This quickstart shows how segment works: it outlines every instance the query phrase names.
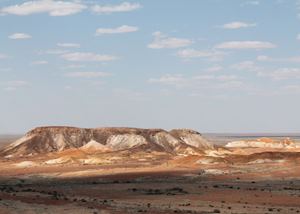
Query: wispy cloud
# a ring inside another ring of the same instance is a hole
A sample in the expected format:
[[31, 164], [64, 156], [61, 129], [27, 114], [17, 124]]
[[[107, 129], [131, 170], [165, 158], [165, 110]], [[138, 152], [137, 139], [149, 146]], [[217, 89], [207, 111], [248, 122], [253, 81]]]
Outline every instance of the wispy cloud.
[[213, 55], [213, 53], [209, 51], [201, 51], [193, 49], [183, 49], [185, 50], [181, 50], [177, 52], [177, 54], [179, 57], [186, 58], [196, 58], [209, 57]]
[[229, 81], [238, 80], [238, 77], [234, 75], [200, 75], [193, 77], [193, 79], [200, 80], [212, 80], [225, 81]]
[[0, 53], [0, 59], [4, 59], [8, 57], [7, 55]]
[[262, 69], [256, 65], [255, 62], [251, 61], [243, 61], [238, 63], [237, 63], [230, 66], [231, 69], [240, 70], [255, 71], [259, 71], [257, 70]]
[[300, 18], [300, 0], [296, 0], [296, 6], [298, 10], [298, 18]]
[[178, 88], [185, 88], [183, 87], [191, 88], [195, 88], [218, 89], [230, 89], [242, 87], [243, 83], [237, 76], [233, 75], [219, 75], [205, 74], [188, 77], [183, 76], [185, 75], [179, 74], [167, 74], [157, 78], [152, 78], [147, 81], [150, 83], [154, 83], [164, 85], [174, 86]]
[[112, 75], [110, 73], [102, 72], [70, 72], [66, 74], [67, 77], [71, 77], [84, 78], [94, 78], [107, 77]]
[[158, 83], [168, 85], [183, 86], [186, 81], [186, 79], [182, 76], [184, 75], [178, 74], [175, 75], [167, 74], [157, 78], [151, 78], [147, 81], [150, 83]]
[[67, 48], [80, 48], [80, 44], [74, 43], [58, 43], [57, 45], [58, 47]]
[[64, 66], [63, 65], [62, 69], [73, 69], [84, 68], [85, 66], [86, 65], [76, 64], [72, 64]]
[[220, 49], [257, 49], [255, 50], [268, 49], [275, 48], [276, 46], [276, 45], [270, 42], [260, 41], [230, 41], [228, 42], [224, 42], [215, 46], [215, 48]]
[[212, 60], [222, 59], [222, 58], [224, 55], [224, 53], [220, 51], [210, 50], [212, 51], [206, 51], [191, 49], [182, 49], [184, 50], [180, 50], [177, 52], [177, 56], [183, 58], [183, 59], [200, 58], [208, 58]]
[[46, 13], [50, 15], [51, 16], [63, 16], [72, 15], [78, 13], [87, 8], [87, 6], [83, 4], [82, 4], [78, 1], [63, 1], [43, 0], [37, 0], [33, 1], [27, 1], [21, 4], [8, 6], [0, 9], [0, 13], [5, 15], [8, 14], [14, 15], [23, 16], [42, 13]]
[[219, 65], [216, 65], [205, 69], [205, 71], [210, 72], [215, 72], [223, 70], [223, 67]]
[[8, 37], [9, 39], [18, 40], [30, 39], [33, 37], [31, 35], [23, 33], [15, 33], [13, 34]]
[[12, 80], [14, 81], [9, 81], [0, 83], [0, 84], [4, 86], [4, 90], [7, 91], [14, 91], [18, 89], [19, 88], [29, 86], [29, 83], [27, 81], [19, 80]]
[[227, 23], [223, 25], [222, 24], [222, 28], [227, 29], [237, 29], [244, 28], [255, 27], [256, 25], [256, 23], [249, 23], [237, 21], [233, 22]]
[[125, 33], [134, 32], [138, 31], [138, 27], [125, 25], [122, 25], [122, 26], [115, 28], [98, 28], [96, 31], [96, 36], [98, 36], [106, 34], [118, 34]]
[[258, 76], [261, 77], [268, 77], [272, 79], [273, 80], [280, 81], [278, 80], [296, 79], [300, 79], [300, 69], [298, 68], [280, 68], [273, 71], [269, 72], [268, 71], [258, 72]]
[[141, 4], [137, 3], [123, 2], [123, 3], [116, 5], [96, 5], [91, 8], [93, 12], [100, 14], [107, 14], [119, 12], [128, 12], [136, 10], [141, 8], [142, 7]]
[[112, 61], [117, 59], [117, 57], [112, 55], [104, 55], [92, 53], [86, 52], [71, 52], [73, 53], [68, 53], [61, 55], [62, 58], [69, 61], [77, 61], [98, 62]]
[[9, 81], [5, 83], [6, 85], [18, 87], [23, 86], [29, 85], [30, 84], [26, 81], [20, 80], [12, 80], [14, 81]]
[[300, 56], [285, 57], [279, 58], [275, 58], [268, 56], [264, 55], [260, 55], [256, 57], [257, 61], [264, 62], [281, 62], [296, 63], [300, 63]]
[[251, 1], [247, 1], [247, 0], [240, 5], [245, 6], [249, 5], [253, 6], [257, 6], [261, 3], [260, 2], [255, 0]]
[[46, 54], [55, 55], [59, 55], [64, 54], [69, 52], [69, 50], [61, 49], [48, 49], [50, 50], [43, 51], [39, 51], [38, 54]]
[[258, 56], [257, 56], [256, 60], [259, 61], [270, 61], [273, 59], [268, 56], [264, 55], [260, 55]]
[[153, 33], [154, 39], [154, 41], [148, 45], [148, 48], [154, 49], [173, 48], [179, 48], [186, 47], [192, 44], [194, 42], [191, 40], [182, 38], [170, 37], [158, 31]]
[[30, 64], [34, 65], [43, 65], [48, 64], [48, 61], [44, 60], [38, 60], [40, 61], [35, 61]]

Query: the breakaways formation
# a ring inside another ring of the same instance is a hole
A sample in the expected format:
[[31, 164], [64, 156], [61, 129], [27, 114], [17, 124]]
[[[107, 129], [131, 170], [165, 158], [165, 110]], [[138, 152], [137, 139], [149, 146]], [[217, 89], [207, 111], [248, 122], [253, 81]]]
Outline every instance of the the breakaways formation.
[[100, 128], [90, 129], [70, 127], [40, 127], [28, 132], [24, 137], [9, 145], [0, 151], [1, 156], [9, 157], [32, 156], [38, 154], [42, 154], [54, 152], [59, 152], [70, 149], [93, 150], [107, 152], [112, 152], [130, 150], [149, 152], [162, 152], [175, 155], [182, 154], [195, 154], [200, 153], [204, 150], [214, 149], [214, 146], [201, 136], [201, 134], [195, 131], [187, 129], [175, 129], [170, 131], [166, 131], [162, 129], [149, 129], [127, 128]]
[[224, 146], [217, 146], [205, 139], [199, 132], [188, 129], [176, 129], [169, 131], [160, 129], [118, 128], [96, 128], [92, 129], [69, 127], [42, 127], [36, 128], [30, 131], [24, 136], [18, 140], [0, 150], [0, 158], [5, 161], [10, 161], [19, 167], [25, 167], [64, 164], [95, 165], [137, 165], [141, 166], [146, 165], [164, 165], [167, 161], [169, 166], [191, 166], [224, 164], [226, 165], [272, 163], [278, 163], [293, 162], [297, 161], [300, 156], [300, 150], [299, 145], [290, 139], [278, 139], [262, 138], [255, 140], [251, 139], [247, 140], [229, 142]]

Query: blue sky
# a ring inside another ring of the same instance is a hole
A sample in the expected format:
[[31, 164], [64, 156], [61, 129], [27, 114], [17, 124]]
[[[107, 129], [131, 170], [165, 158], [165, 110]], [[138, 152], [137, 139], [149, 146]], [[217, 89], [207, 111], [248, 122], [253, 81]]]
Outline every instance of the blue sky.
[[299, 110], [300, 106], [300, 1], [296, 0], [168, 0], [121, 1], [83, 0], [71, 1], [38, 0], [32, 1], [10, 0], [1, 0], [0, 5], [0, 92], [0, 133], [22, 133], [36, 126], [51, 125], [67, 125], [85, 127], [118, 126], [171, 128], [192, 128], [202, 132], [300, 132]]

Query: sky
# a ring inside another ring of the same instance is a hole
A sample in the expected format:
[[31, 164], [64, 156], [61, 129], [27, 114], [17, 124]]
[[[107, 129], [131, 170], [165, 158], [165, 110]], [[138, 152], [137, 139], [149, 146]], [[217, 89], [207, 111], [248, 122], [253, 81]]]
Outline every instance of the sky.
[[37, 126], [60, 125], [83, 127], [104, 127], [109, 126], [171, 129], [176, 128], [189, 128], [204, 132], [241, 132], [245, 133], [262, 132], [300, 132], [300, 0], [294, 0], [131, 0], [68, 0], [64, 1], [46, 0], [0, 0], [0, 134], [24, 133]]

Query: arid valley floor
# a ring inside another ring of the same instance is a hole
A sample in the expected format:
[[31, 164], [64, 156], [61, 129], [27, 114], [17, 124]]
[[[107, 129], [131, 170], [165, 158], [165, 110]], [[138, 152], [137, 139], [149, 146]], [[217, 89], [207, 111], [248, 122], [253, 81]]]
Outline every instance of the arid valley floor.
[[[132, 129], [107, 129], [93, 132], [90, 139], [86, 133], [80, 139], [87, 142], [83, 145], [75, 145], [74, 139], [69, 136], [84, 132], [68, 128], [50, 128], [29, 132], [25, 137], [25, 141], [20, 141], [11, 146], [7, 145], [17, 139], [11, 138], [2, 139], [2, 155], [0, 163], [0, 214], [19, 213], [25, 214], [30, 213], [101, 213], [105, 214], [124, 213], [253, 213], [300, 213], [300, 149], [293, 139], [280, 139], [262, 138], [255, 141], [247, 139], [222, 146], [209, 146], [205, 139], [199, 138], [198, 133], [187, 131], [140, 130]], [[36, 147], [38, 143], [37, 139], [42, 140], [47, 147]], [[142, 144], [138, 136], [143, 136], [146, 140]], [[59, 150], [42, 152], [51, 147]], [[152, 143], [161, 145], [161, 147], [153, 147]], [[104, 142], [100, 146], [93, 141]], [[34, 154], [28, 154], [28, 148]], [[127, 137], [120, 140], [120, 135]], [[120, 147], [119, 143], [128, 147]], [[129, 145], [128, 141], [136, 143]], [[187, 143], [183, 146], [181, 140]]]

